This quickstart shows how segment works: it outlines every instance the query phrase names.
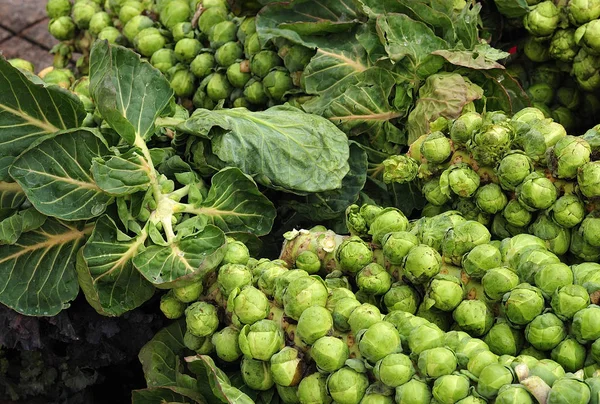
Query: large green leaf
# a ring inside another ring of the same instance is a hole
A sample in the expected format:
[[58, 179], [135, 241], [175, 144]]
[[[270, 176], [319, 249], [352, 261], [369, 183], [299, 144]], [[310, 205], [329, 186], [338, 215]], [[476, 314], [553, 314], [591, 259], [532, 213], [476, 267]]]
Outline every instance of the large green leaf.
[[5, 244], [14, 244], [22, 234], [40, 227], [45, 223], [47, 217], [33, 208], [26, 209], [16, 212], [10, 216], [0, 221], [0, 245]]
[[309, 115], [294, 107], [284, 105], [270, 108], [264, 111], [252, 112], [244, 108], [224, 109], [211, 111], [202, 109], [196, 110], [191, 117], [177, 128], [187, 133], [211, 138], [213, 153], [228, 166], [233, 166], [254, 177], [259, 182], [272, 187], [296, 193], [317, 192], [340, 188], [342, 180], [349, 170], [348, 160], [349, 148], [346, 135], [327, 119], [316, 115]]
[[175, 386], [168, 386], [163, 387], [156, 387], [132, 391], [132, 404], [184, 404], [202, 404], [206, 403], [201, 394], [193, 390]]
[[111, 316], [118, 316], [139, 306], [150, 298], [154, 293], [154, 288], [133, 266], [132, 259], [143, 245], [146, 238], [145, 233], [137, 237], [130, 237], [120, 231], [112, 219], [105, 215], [96, 221], [93, 232], [78, 256], [77, 265], [77, 272], [80, 285], [89, 303], [101, 314]]
[[110, 195], [121, 196], [145, 190], [150, 186], [152, 168], [139, 150], [133, 148], [122, 155], [110, 156], [104, 159], [100, 158], [94, 160], [91, 169], [93, 177], [99, 187]]
[[276, 214], [276, 210], [273, 204], [258, 189], [257, 185], [251, 178], [235, 167], [229, 167], [220, 171], [212, 177], [210, 189], [207, 196], [200, 205], [189, 210], [186, 212], [206, 217], [208, 221], [218, 227], [225, 232], [247, 232], [262, 235], [268, 234], [272, 227]]
[[47, 87], [35, 84], [28, 80], [25, 75], [0, 56], [0, 151], [0, 181], [5, 181], [9, 179], [8, 170], [14, 159], [38, 139], [62, 130], [79, 127], [86, 115], [82, 104], [76, 96], [56, 86]]
[[117, 133], [131, 144], [150, 138], [153, 134], [155, 120], [168, 104], [173, 92], [167, 79], [157, 70], [133, 51], [120, 46], [110, 45], [105, 41], [96, 41], [92, 48], [90, 59], [90, 90], [97, 107], [103, 117]]
[[36, 316], [53, 316], [70, 305], [68, 303], [76, 297], [79, 289], [77, 282], [75, 268], [75, 260], [77, 252], [83, 241], [88, 230], [48, 219], [43, 226], [35, 230], [25, 233], [12, 245], [3, 246], [0, 250], [0, 302], [22, 314]]
[[103, 140], [92, 131], [81, 129], [57, 135], [42, 141], [21, 155], [10, 168], [10, 174], [19, 184], [23, 189], [29, 200], [37, 210], [46, 215], [66, 220], [81, 220], [88, 219], [98, 216], [104, 212], [111, 199], [95, 182], [90, 172], [93, 159], [107, 154], [108, 150]]
[[165, 246], [157, 245], [151, 245], [134, 257], [133, 262], [135, 266], [146, 279], [159, 288], [171, 288], [181, 286], [204, 278], [207, 273], [217, 267], [223, 258], [225, 251], [225, 235], [217, 226], [207, 225], [198, 233], [184, 238]]

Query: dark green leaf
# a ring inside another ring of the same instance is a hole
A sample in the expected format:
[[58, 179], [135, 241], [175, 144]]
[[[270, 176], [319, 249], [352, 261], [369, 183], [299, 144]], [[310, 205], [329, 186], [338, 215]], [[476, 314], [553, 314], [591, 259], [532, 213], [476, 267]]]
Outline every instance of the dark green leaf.
[[525, 15], [529, 9], [528, 2], [525, 0], [494, 0], [499, 12], [505, 16], [509, 18], [517, 18], [521, 17]]
[[0, 245], [5, 244], [14, 244], [22, 234], [36, 229], [42, 226], [48, 218], [33, 208], [29, 208], [15, 213], [12, 215], [0, 221]]
[[0, 56], [0, 148], [2, 152], [0, 158], [0, 181], [5, 181], [9, 179], [8, 170], [15, 158], [24, 151], [33, 143], [42, 137], [64, 130], [79, 127], [86, 115], [84, 108], [78, 98], [71, 93], [56, 86], [46, 87], [32, 83], [17, 69]]
[[66, 220], [81, 220], [93, 218], [102, 214], [111, 201], [111, 197], [103, 192], [95, 182], [91, 175], [90, 170], [93, 159], [106, 154], [108, 150], [103, 141], [93, 132], [82, 129], [57, 135], [43, 141], [24, 153], [16, 159], [10, 170], [10, 174], [19, 184], [23, 189], [29, 200], [38, 211], [46, 215]]
[[120, 196], [146, 190], [150, 184], [150, 176], [153, 169], [139, 150], [133, 148], [125, 153], [118, 155], [94, 159], [91, 169], [92, 174], [98, 186], [105, 192], [111, 195]]
[[[200, 136], [211, 136], [212, 150], [226, 165], [237, 167], [263, 184], [295, 193], [316, 192], [340, 188], [343, 178], [349, 170], [348, 162], [349, 150], [346, 135], [325, 118], [315, 115], [308, 115], [297, 109], [289, 106], [276, 106], [260, 112], [251, 112], [244, 108], [213, 110], [196, 109], [191, 118], [178, 127], [182, 131]], [[212, 128], [223, 128], [216, 131]]]
[[146, 238], [145, 233], [133, 238], [121, 232], [111, 218], [105, 215], [97, 220], [93, 232], [78, 256], [77, 271], [79, 282], [88, 302], [101, 314], [109, 316], [118, 316], [139, 306], [150, 298], [154, 292], [154, 288], [133, 266], [132, 259], [143, 245]]
[[177, 404], [181, 403], [194, 404], [202, 404], [206, 403], [202, 395], [195, 391], [177, 386], [167, 386], [163, 387], [157, 387], [138, 390], [134, 390], [132, 393], [132, 404]]
[[168, 104], [173, 94], [168, 81], [161, 73], [133, 51], [120, 46], [110, 45], [105, 41], [96, 41], [92, 48], [90, 59], [90, 90], [96, 105], [103, 117], [118, 134], [131, 144], [149, 139], [154, 134], [154, 124], [155, 120]]
[[18, 183], [12, 182], [4, 182], [0, 181], [0, 211], [7, 209], [11, 210], [19, 207], [26, 199], [25, 193]]
[[76, 278], [75, 265], [76, 254], [84, 239], [88, 230], [65, 224], [49, 219], [38, 229], [22, 234], [15, 244], [0, 248], [0, 302], [22, 314], [36, 316], [53, 316], [70, 305], [68, 303], [76, 297], [79, 289]]

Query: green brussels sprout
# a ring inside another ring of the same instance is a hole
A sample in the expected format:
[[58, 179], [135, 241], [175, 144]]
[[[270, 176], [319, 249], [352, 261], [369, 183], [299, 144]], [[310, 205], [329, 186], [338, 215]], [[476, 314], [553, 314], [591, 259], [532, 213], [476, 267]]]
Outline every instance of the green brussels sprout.
[[441, 346], [444, 341], [444, 332], [435, 325], [431, 323], [424, 323], [412, 329], [408, 335], [407, 341], [410, 350], [414, 355], [418, 355], [425, 350]]
[[250, 79], [252, 75], [246, 71], [242, 71], [242, 63], [238, 62], [230, 65], [229, 66], [226, 73], [228, 81], [232, 84], [231, 85], [237, 88], [243, 88]]
[[521, 234], [502, 241], [500, 249], [505, 263], [506, 264], [511, 267], [516, 267], [523, 253], [527, 251], [528, 247], [538, 247], [545, 249], [544, 241], [535, 236], [528, 234]]
[[258, 105], [263, 105], [268, 102], [268, 98], [265, 92], [264, 87], [261, 81], [255, 80], [253, 79], [248, 82], [244, 88], [244, 93], [243, 91], [244, 96], [251, 104]]
[[33, 63], [30, 62], [26, 60], [18, 58], [10, 58], [12, 59], [8, 59], [8, 61], [11, 65], [12, 66], [21, 70], [27, 71], [33, 74], [35, 69]]
[[576, 44], [575, 37], [575, 29], [557, 29], [550, 42], [549, 49], [550, 56], [554, 59], [567, 63], [572, 62], [579, 50], [579, 46]]
[[47, 14], [50, 19], [55, 19], [64, 16], [68, 16], [71, 12], [71, 8], [72, 8], [70, 0], [49, 0], [46, 4], [46, 10]]
[[461, 329], [473, 336], [481, 336], [488, 332], [492, 326], [494, 318], [493, 314], [489, 308], [484, 302], [477, 300], [463, 300], [453, 312], [453, 319]]
[[593, 20], [581, 26], [575, 31], [574, 35], [574, 39], [577, 45], [581, 46], [587, 51], [592, 54], [598, 54], [600, 51], [600, 43], [597, 32], [600, 30], [600, 20]]
[[356, 281], [358, 288], [368, 294], [379, 295], [385, 294], [390, 288], [392, 284], [392, 277], [382, 266], [376, 263], [370, 263], [358, 272], [356, 277]]
[[[150, 28], [145, 28], [138, 32], [133, 41], [135, 48], [143, 55], [147, 57], [151, 57], [153, 53], [161, 49], [165, 46], [166, 42], [166, 38], [162, 35], [159, 29], [152, 27], [148, 27]], [[174, 89], [176, 92], [178, 91]]]
[[552, 171], [553, 175], [559, 178], [572, 179], [576, 177], [579, 168], [590, 161], [591, 149], [588, 143], [583, 138], [572, 136], [566, 136], [557, 142], [553, 148], [549, 149], [548, 156], [548, 167]]
[[195, 302], [188, 306], [185, 311], [187, 330], [192, 334], [201, 337], [205, 337], [211, 335], [216, 331], [219, 324], [219, 320], [215, 306], [205, 302]]
[[213, 55], [209, 53], [201, 53], [195, 56], [190, 65], [190, 70], [195, 76], [199, 78], [203, 78], [209, 75], [215, 65], [215, 60]]
[[577, 225], [584, 219], [585, 209], [583, 202], [575, 195], [571, 194], [566, 194], [557, 199], [551, 209], [552, 219], [558, 224], [566, 228], [571, 228]]
[[587, 404], [590, 400], [590, 389], [584, 381], [568, 377], [564, 377], [557, 380], [548, 394], [546, 402], [549, 404], [557, 404], [562, 403], [567, 404]]
[[274, 296], [275, 302], [281, 306], [283, 303], [283, 297], [286, 289], [290, 283], [301, 277], [307, 276], [308, 274], [306, 271], [298, 269], [294, 270], [288, 271], [279, 276], [275, 280], [275, 285]]
[[229, 310], [231, 310], [239, 321], [244, 324], [252, 324], [267, 317], [270, 310], [270, 305], [268, 300], [264, 293], [258, 289], [252, 286], [246, 286], [239, 292], [235, 289], [230, 292], [227, 306]]
[[[192, 334], [186, 330], [184, 335], [183, 342], [185, 347], [193, 351], [207, 351], [206, 347], [213, 344], [210, 342], [211, 338], [205, 337], [199, 337]], [[212, 346], [208, 351], [208, 352], [212, 351]]]
[[170, 0], [166, 2], [160, 13], [160, 21], [167, 29], [172, 30], [176, 24], [183, 22], [189, 22], [192, 15], [192, 11], [188, 2], [184, 0]]
[[545, 313], [534, 318], [527, 326], [525, 330], [525, 337], [530, 344], [535, 348], [544, 351], [551, 350], [559, 344], [567, 335], [566, 328], [563, 322], [553, 313]]
[[184, 313], [187, 305], [175, 297], [171, 290], [169, 292], [161, 296], [160, 305], [160, 309], [167, 319], [176, 319], [182, 317]]
[[600, 337], [600, 306], [592, 305], [580, 310], [574, 314], [571, 331], [577, 340], [583, 343], [594, 341]]
[[382, 251], [385, 258], [393, 265], [400, 265], [410, 250], [414, 247], [419, 244], [418, 238], [414, 235], [405, 231], [398, 232], [392, 232], [383, 237], [382, 242]]
[[454, 201], [453, 206], [454, 209], [463, 216], [465, 220], [472, 220], [478, 222], [487, 226], [489, 224], [491, 215], [487, 214], [477, 207], [475, 200], [475, 198], [459, 198]]
[[490, 351], [488, 346], [483, 340], [476, 338], [470, 338], [464, 338], [460, 341], [456, 347], [455, 352], [457, 356], [459, 362], [459, 366], [463, 368], [467, 367], [470, 360], [475, 357], [478, 352], [483, 351]]
[[517, 385], [507, 385], [500, 388], [496, 397], [495, 402], [497, 404], [534, 404], [534, 400], [528, 392], [523, 386]]
[[533, 36], [528, 36], [525, 41], [523, 47], [523, 51], [527, 58], [534, 62], [541, 63], [549, 61], [551, 58], [548, 43], [537, 38]]
[[425, 182], [422, 188], [423, 195], [424, 195], [428, 202], [434, 205], [439, 206], [446, 204], [450, 200], [450, 196], [443, 192], [440, 186], [439, 178], [435, 178], [426, 182]]
[[555, 381], [565, 376], [565, 370], [559, 363], [549, 359], [541, 359], [533, 364], [529, 370], [529, 375], [538, 377], [551, 387]]
[[535, 274], [535, 284], [542, 292], [545, 298], [549, 299], [554, 295], [555, 291], [565, 286], [573, 284], [574, 279], [572, 270], [569, 266], [563, 263], [544, 264]]
[[285, 404], [300, 404], [298, 396], [298, 390], [299, 390], [298, 386], [282, 386], [278, 384], [275, 384], [276, 391], [281, 401]]
[[575, 372], [578, 370], [583, 368], [586, 358], [586, 347], [570, 337], [568, 337], [562, 341], [552, 350], [551, 355], [552, 359], [558, 363], [565, 370], [569, 372]]
[[419, 166], [416, 160], [408, 156], [402, 155], [393, 155], [386, 159], [381, 163], [383, 167], [383, 178], [384, 182], [389, 184], [394, 182], [401, 183], [405, 183], [413, 181], [417, 176]]
[[388, 233], [402, 231], [406, 231], [408, 227], [408, 220], [404, 214], [399, 209], [393, 208], [386, 208], [379, 212], [375, 217], [370, 224], [369, 233], [372, 237], [372, 241], [377, 244], [381, 244], [384, 236]]
[[333, 401], [327, 390], [327, 375], [317, 372], [302, 379], [299, 385], [297, 394], [300, 402], [301, 403], [329, 404]]
[[551, 103], [554, 98], [554, 89], [547, 83], [537, 83], [530, 86], [526, 91], [530, 98], [532, 102], [539, 103], [547, 105]]
[[579, 230], [585, 242], [589, 244], [594, 247], [600, 247], [600, 218], [596, 213], [592, 213], [587, 215], [585, 219], [582, 222]]
[[437, 274], [431, 281], [428, 287], [427, 300], [432, 302], [432, 307], [444, 311], [453, 311], [461, 302], [465, 292], [462, 284], [460, 280], [454, 276], [441, 274]]
[[[375, 306], [369, 303], [363, 303], [359, 306], [355, 306], [351, 303], [349, 307], [354, 307], [352, 311], [348, 314], [347, 321], [353, 334], [357, 335], [360, 330], [369, 328], [372, 325], [381, 321], [382, 316], [379, 309]], [[347, 299], [342, 299], [341, 302]]]
[[250, 69], [253, 74], [263, 79], [274, 67], [281, 66], [282, 61], [279, 57], [276, 52], [269, 50], [263, 50], [251, 56], [250, 63]]
[[229, 326], [212, 335], [212, 343], [214, 346], [217, 356], [221, 359], [227, 362], [232, 362], [237, 360], [242, 354], [238, 344], [239, 332], [235, 327]]
[[203, 290], [202, 282], [198, 281], [185, 286], [173, 289], [173, 293], [176, 298], [182, 302], [186, 303], [190, 303], [196, 301], [200, 296]]
[[124, 42], [124, 38], [120, 31], [116, 28], [111, 26], [105, 28], [98, 34], [97, 39], [100, 40], [105, 40], [109, 42], [107, 43], [114, 44], [121, 44]]
[[90, 0], [82, 0], [75, 2], [72, 8], [71, 16], [74, 22], [78, 28], [88, 30], [91, 19], [95, 13], [101, 11], [98, 4]]
[[450, 141], [441, 131], [430, 133], [421, 144], [420, 151], [421, 155], [428, 161], [434, 164], [442, 163], [448, 159], [452, 151]]
[[315, 341], [311, 348], [310, 354], [316, 365], [321, 371], [330, 373], [342, 368], [350, 355], [348, 345], [342, 340], [338, 338], [330, 336], [324, 336]]
[[598, 339], [592, 343], [590, 351], [591, 358], [597, 363], [600, 363], [600, 339]]
[[191, 63], [201, 51], [202, 47], [201, 43], [197, 39], [191, 38], [183, 38], [176, 43], [174, 50], [177, 59], [185, 63]]
[[591, 391], [591, 398], [589, 403], [592, 404], [598, 404], [600, 400], [600, 378], [595, 374], [589, 376], [588, 377], [585, 381]]
[[[334, 326], [337, 330], [344, 332], [349, 331], [351, 327], [348, 321], [351, 314], [357, 307], [361, 306], [360, 302], [354, 298], [343, 298], [336, 302], [332, 314]], [[380, 313], [379, 316], [380, 319]]]
[[548, 250], [558, 255], [563, 255], [569, 250], [570, 240], [570, 231], [567, 229], [557, 224], [546, 214], [540, 214], [536, 220], [530, 225], [529, 230], [530, 232], [539, 237], [546, 242]]
[[92, 35], [96, 36], [105, 28], [112, 25], [112, 20], [108, 13], [102, 11], [98, 11], [100, 12], [95, 13], [90, 20], [89, 25], [89, 30]]
[[398, 404], [428, 404], [431, 402], [432, 396], [429, 386], [424, 382], [417, 379], [412, 379], [404, 384], [397, 387], [395, 395], [395, 402]]
[[455, 144], [460, 145], [466, 145], [481, 128], [483, 123], [483, 120], [480, 114], [476, 112], [468, 112], [463, 114], [454, 120], [450, 128], [450, 137]]
[[225, 20], [218, 23], [213, 26], [210, 30], [208, 34], [209, 41], [212, 48], [215, 49], [219, 48], [229, 42], [234, 42], [236, 39], [237, 26], [233, 21], [229, 21]]
[[195, 77], [189, 70], [185, 69], [180, 69], [173, 73], [170, 79], [170, 84], [176, 96], [181, 97], [187, 97], [191, 96], [194, 92], [195, 88]]
[[510, 191], [515, 190], [518, 185], [522, 183], [527, 176], [533, 171], [533, 165], [531, 159], [521, 151], [514, 151], [506, 154], [502, 159], [496, 168], [496, 172], [499, 182], [503, 189]]
[[358, 344], [361, 355], [370, 362], [374, 363], [382, 359], [389, 354], [396, 353], [401, 351], [401, 340], [397, 329], [391, 323], [383, 321], [378, 321], [366, 328], [364, 332], [358, 334]]
[[563, 320], [570, 320], [574, 315], [588, 306], [590, 302], [590, 298], [588, 292], [583, 286], [577, 285], [569, 285], [557, 289], [551, 299], [551, 307], [556, 315]]
[[467, 369], [473, 376], [478, 377], [483, 369], [489, 365], [498, 363], [499, 359], [498, 355], [488, 350], [481, 350], [474, 353], [467, 363]]
[[570, 0], [567, 6], [568, 16], [570, 23], [577, 26], [584, 24], [588, 22], [596, 19], [600, 17], [600, 2], [597, 0]]
[[600, 56], [595, 55], [583, 48], [581, 48], [573, 61], [571, 73], [575, 78], [581, 89], [585, 91], [594, 91], [600, 88], [600, 73], [597, 71], [600, 66]]
[[287, 346], [280, 351], [274, 354], [270, 359], [271, 373], [274, 382], [279, 385], [288, 387], [298, 385], [301, 381], [304, 369], [304, 364], [300, 352], [295, 348]]
[[193, 27], [191, 23], [186, 21], [187, 22], [180, 22], [174, 25], [171, 31], [172, 36], [174, 42], [178, 42], [182, 39], [193, 39], [195, 35]]
[[507, 125], [501, 124], [497, 124], [488, 127], [484, 130], [480, 132], [476, 132], [468, 143], [468, 147], [476, 160], [483, 165], [494, 165], [502, 158], [504, 154], [510, 150], [510, 146], [513, 138], [513, 132]]
[[479, 188], [475, 195], [476, 204], [479, 209], [488, 214], [494, 214], [504, 209], [508, 202], [509, 201], [499, 185], [493, 183], [489, 183]]
[[312, 306], [303, 311], [298, 320], [298, 323], [296, 331], [301, 340], [307, 344], [311, 345], [318, 339], [328, 334], [331, 330], [333, 326], [333, 319], [331, 313], [325, 307], [317, 306]]
[[505, 219], [510, 225], [518, 227], [524, 227], [528, 225], [532, 219], [532, 213], [526, 208], [524, 204], [515, 199], [510, 201], [509, 201], [502, 214]]
[[520, 280], [518, 275], [511, 269], [507, 267], [497, 267], [491, 269], [486, 272], [481, 281], [484, 291], [486, 297], [493, 301], [498, 301], [508, 292], [517, 286]]
[[219, 288], [226, 297], [230, 295], [234, 289], [238, 288], [241, 289], [248, 285], [252, 285], [252, 273], [245, 265], [237, 264], [225, 264], [219, 268], [217, 280]]
[[557, 200], [557, 190], [552, 181], [540, 174], [534, 172], [526, 177], [524, 181], [516, 189], [516, 194], [519, 202], [521, 202], [524, 206], [530, 210], [546, 209], [552, 206], [552, 204]]
[[576, 111], [579, 107], [581, 103], [581, 92], [577, 88], [564, 86], [566, 87], [560, 87], [556, 92], [556, 99], [558, 103], [570, 110]]
[[349, 367], [344, 367], [331, 374], [327, 380], [327, 388], [332, 398], [336, 403], [343, 404], [359, 404], [366, 392], [369, 382], [366, 375], [358, 372]]
[[523, 283], [514, 288], [503, 297], [502, 308], [505, 316], [510, 323], [516, 326], [523, 326], [529, 323], [536, 317], [541, 314], [544, 308], [544, 299], [541, 291], [537, 288], [525, 283]]
[[488, 332], [483, 339], [485, 343], [489, 346], [490, 351], [498, 355], [517, 355], [522, 349], [524, 341], [524, 337], [522, 332], [509, 326], [506, 322], [497, 322]]
[[426, 284], [432, 278], [439, 273], [442, 267], [442, 258], [438, 252], [435, 249], [424, 244], [420, 244], [420, 245], [413, 247], [406, 256], [403, 263], [403, 267], [406, 277], [412, 282], [418, 284]]
[[242, 242], [233, 239], [228, 241], [224, 257], [222, 261], [221, 260], [221, 265], [232, 264], [246, 265], [250, 258], [250, 253], [247, 246]]
[[457, 365], [457, 360], [453, 351], [444, 347], [438, 347], [430, 349], [421, 352], [418, 358], [418, 367], [422, 376], [432, 378], [436, 378], [453, 373], [456, 369]]
[[254, 359], [250, 357], [244, 357], [240, 364], [240, 369], [243, 382], [244, 381], [245, 385], [254, 390], [263, 391], [269, 390], [274, 384], [270, 369], [270, 363], [263, 361]]
[[440, 179], [440, 185], [442, 192], [449, 196], [451, 192], [461, 197], [466, 198], [473, 196], [480, 184], [480, 177], [470, 166], [464, 163], [456, 164], [451, 166], [442, 173]]
[[457, 347], [461, 340], [466, 338], [471, 339], [470, 335], [463, 331], [451, 330], [453, 331], [446, 332], [444, 337], [444, 341], [442, 345], [452, 350], [452, 351], [456, 351]]
[[552, 111], [551, 118], [556, 122], [563, 126], [568, 133], [576, 129], [576, 119], [574, 112], [563, 106], [555, 107]]
[[467, 253], [477, 245], [486, 244], [491, 240], [491, 235], [488, 229], [482, 224], [476, 221], [468, 220], [458, 224], [447, 232], [444, 238], [442, 245], [443, 256], [446, 261], [460, 266], [463, 255]]
[[224, 67], [228, 67], [234, 63], [238, 59], [242, 58], [243, 50], [241, 44], [238, 42], [227, 42], [218, 48], [215, 53], [215, 60], [219, 65]]
[[490, 364], [481, 371], [476, 388], [478, 393], [485, 398], [490, 399], [494, 398], [498, 393], [501, 387], [512, 383], [514, 378], [511, 368], [498, 364]]
[[264, 88], [267, 95], [272, 99], [277, 101], [281, 101], [285, 98], [286, 93], [294, 87], [291, 76], [286, 71], [280, 70], [272, 70], [264, 76], [263, 83]]
[[176, 59], [173, 50], [164, 48], [154, 52], [150, 60], [150, 63], [164, 74], [176, 64]]
[[123, 3], [120, 8], [118, 15], [119, 19], [124, 26], [134, 17], [141, 14], [144, 10], [144, 5], [140, 2], [136, 0], [128, 0]]
[[488, 270], [498, 267], [502, 265], [502, 257], [498, 248], [490, 244], [481, 244], [476, 246], [463, 257], [462, 264], [463, 269], [468, 276], [475, 279], [480, 279], [485, 275]]
[[256, 17], [252, 16], [246, 16], [241, 23], [238, 29], [237, 33], [237, 37], [239, 41], [244, 42], [246, 38], [256, 32]]
[[[527, 130], [524, 129], [517, 132], [516, 142], [531, 159], [542, 164], [545, 164], [547, 149], [554, 145], [562, 138], [566, 136], [566, 131], [564, 127], [557, 122], [553, 122], [551, 118], [536, 121], [528, 125]], [[548, 109], [550, 115], [552, 111]]]
[[247, 37], [244, 43], [244, 51], [246, 58], [251, 58], [259, 52], [260, 52], [262, 48], [259, 39], [257, 32]]
[[596, 261], [600, 259], [600, 248], [592, 246], [583, 239], [583, 236], [579, 230], [574, 230], [571, 235], [571, 242], [569, 250], [572, 256], [584, 261]]
[[430, 301], [426, 299], [419, 305], [416, 315], [425, 319], [439, 328], [444, 331], [450, 330], [453, 323], [451, 312], [447, 311], [443, 311], [436, 308], [430, 305]]
[[240, 333], [238, 342], [241, 350], [244, 355], [251, 358], [264, 361], [269, 361], [273, 355], [281, 350], [285, 346], [283, 332], [275, 322], [271, 320], [264, 319], [258, 321], [251, 325], [245, 325], [242, 329]]
[[306, 250], [299, 254], [296, 259], [295, 264], [296, 268], [303, 270], [310, 274], [315, 274], [319, 272], [321, 268], [321, 262], [318, 255], [311, 251]]
[[432, 392], [433, 396], [437, 402], [445, 404], [453, 404], [468, 396], [470, 383], [468, 378], [463, 375], [453, 374], [451, 375], [445, 375], [436, 379], [433, 385]]
[[538, 37], [547, 37], [553, 34], [558, 26], [560, 19], [560, 11], [552, 1], [544, 1], [531, 7], [523, 19], [523, 23], [528, 32], [532, 35]]
[[408, 356], [400, 353], [394, 353], [388, 355], [376, 363], [373, 371], [375, 378], [387, 386], [394, 388], [409, 382], [416, 373], [415, 369], [411, 360]]
[[226, 7], [220, 7], [211, 7], [204, 10], [203, 11], [198, 20], [198, 26], [201, 32], [208, 36], [213, 27], [222, 22], [227, 20], [228, 16], [228, 11]]
[[530, 369], [534, 367], [537, 362], [542, 359], [540, 359], [536, 358], [536, 357], [525, 354], [521, 354], [515, 358], [511, 364], [511, 368], [515, 369], [519, 365], [526, 365], [528, 369]]
[[289, 284], [283, 296], [283, 302], [286, 315], [297, 321], [304, 310], [312, 306], [320, 306], [325, 307], [327, 301], [328, 293], [326, 286], [320, 278], [311, 276], [305, 276], [297, 279], [293, 282]]
[[473, 395], [470, 395], [466, 397], [458, 401], [457, 400], [457, 404], [485, 404], [488, 402], [482, 398], [477, 397]]
[[247, 99], [243, 97], [239, 97], [234, 100], [232, 105], [234, 109], [235, 108], [244, 108], [248, 109], [251, 108], [251, 104], [250, 103]]
[[206, 89], [207, 94], [214, 102], [218, 101], [222, 99], [226, 99], [231, 93], [233, 89], [227, 79], [225, 75], [221, 73], [214, 73], [208, 81]]
[[271, 297], [273, 296], [275, 289], [275, 283], [277, 278], [284, 273], [288, 271], [288, 268], [278, 265], [271, 265], [263, 271], [262, 271], [256, 283], [259, 289], [268, 296]]
[[61, 41], [70, 39], [74, 38], [75, 34], [75, 30], [76, 26], [72, 18], [68, 16], [59, 16], [61, 17], [54, 18], [50, 20], [48, 28], [51, 35], [55, 38]]
[[[192, 98], [193, 104], [196, 108], [202, 108], [211, 110], [215, 108], [215, 102], [210, 99], [202, 87], [198, 87]], [[206, 162], [203, 160], [201, 163], [204, 169]]]
[[355, 273], [366, 266], [373, 261], [373, 253], [369, 245], [356, 236], [353, 236], [342, 242], [336, 250], [336, 258], [342, 270], [352, 273]]
[[581, 166], [578, 171], [577, 179], [581, 193], [585, 196], [589, 198], [594, 198], [600, 196], [600, 188], [599, 184], [600, 174], [600, 162], [596, 161], [592, 162], [589, 162]]

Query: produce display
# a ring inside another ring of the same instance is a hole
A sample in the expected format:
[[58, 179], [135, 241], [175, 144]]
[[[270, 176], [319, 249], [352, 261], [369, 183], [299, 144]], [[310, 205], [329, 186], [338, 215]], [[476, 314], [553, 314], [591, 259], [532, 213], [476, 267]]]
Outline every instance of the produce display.
[[0, 186], [0, 399], [64, 403], [131, 402], [135, 404], [183, 403], [418, 404], [599, 403], [600, 399], [600, 124], [600, 81], [595, 31], [600, 9], [596, 1], [454, 0], [337, 1], [155, 0], [47, 0], [48, 32], [57, 39], [52, 66], [35, 66], [25, 59], [0, 59]]

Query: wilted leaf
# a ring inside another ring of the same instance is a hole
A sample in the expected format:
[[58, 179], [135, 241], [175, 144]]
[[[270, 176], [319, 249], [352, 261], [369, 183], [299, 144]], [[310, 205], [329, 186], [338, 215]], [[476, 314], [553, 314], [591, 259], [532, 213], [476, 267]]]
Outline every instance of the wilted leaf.
[[504, 69], [503, 65], [497, 62], [497, 60], [508, 57], [508, 53], [497, 50], [486, 44], [486, 45], [477, 45], [474, 50], [441, 50], [433, 52], [433, 54], [441, 56], [453, 65], [471, 68], [477, 70]]

